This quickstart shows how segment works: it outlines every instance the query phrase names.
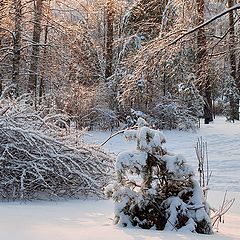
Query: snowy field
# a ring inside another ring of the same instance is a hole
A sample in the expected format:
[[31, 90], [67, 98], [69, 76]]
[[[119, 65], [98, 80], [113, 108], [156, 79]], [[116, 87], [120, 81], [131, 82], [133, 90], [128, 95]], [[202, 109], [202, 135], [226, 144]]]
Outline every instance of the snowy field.
[[[75, 200], [55, 202], [47, 202], [39, 201], [23, 203], [11, 202], [0, 203], [0, 240], [109, 240], [178, 240], [198, 240], [203, 239], [210, 240], [240, 240], [240, 131], [240, 123], [226, 123], [223, 118], [219, 118], [213, 123], [207, 126], [205, 124], [198, 133], [171, 131], [164, 131], [167, 141], [165, 147], [171, 152], [184, 154], [188, 162], [197, 168], [197, 163], [195, 155], [194, 147], [199, 136], [202, 136], [204, 141], [208, 142], [208, 148], [210, 164], [210, 169], [213, 171], [210, 183], [211, 190], [209, 193], [208, 200], [211, 205], [217, 208], [221, 205], [225, 190], [228, 190], [228, 198], [235, 198], [236, 200], [233, 206], [224, 218], [224, 223], [219, 224], [219, 231], [212, 235], [203, 235], [187, 233], [167, 232], [137, 229], [132, 229], [120, 228], [112, 225], [113, 211], [113, 202], [105, 200], [98, 201], [90, 200]], [[131, 149], [135, 147], [134, 142], [125, 142], [121, 134], [110, 140], [104, 147], [107, 152], [117, 154], [122, 151]], [[86, 138], [87, 142], [101, 143], [108, 137], [110, 133], [104, 132], [91, 133]]]

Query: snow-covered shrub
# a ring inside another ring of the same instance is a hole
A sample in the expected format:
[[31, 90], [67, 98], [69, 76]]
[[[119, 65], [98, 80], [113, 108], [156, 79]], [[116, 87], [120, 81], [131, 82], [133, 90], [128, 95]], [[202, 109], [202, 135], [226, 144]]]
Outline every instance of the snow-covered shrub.
[[154, 124], [157, 128], [162, 129], [177, 129], [181, 130], [196, 129], [198, 125], [199, 117], [192, 113], [191, 109], [188, 108], [182, 101], [178, 99], [168, 98], [163, 97], [159, 99], [159, 103], [154, 106], [151, 111], [151, 114], [154, 118]]
[[161, 97], [158, 102], [151, 111], [156, 120], [155, 119], [155, 124], [158, 128], [163, 129], [178, 129], [182, 130], [193, 129], [197, 128], [199, 122], [199, 118], [203, 116], [204, 101], [199, 92], [192, 82], [191, 80], [187, 83], [182, 83], [178, 85], [178, 93], [174, 96]]
[[139, 111], [132, 109], [130, 110], [130, 114], [128, 115], [127, 124], [129, 126], [134, 125], [139, 117], [142, 117], [148, 121], [150, 125], [154, 126], [160, 129], [169, 129], [190, 130], [188, 129], [194, 130], [198, 127], [199, 123], [199, 118], [203, 116], [203, 111], [204, 101], [196, 88], [192, 82], [189, 82], [185, 84], [183, 83], [178, 85], [178, 93], [174, 96], [170, 95], [159, 97], [157, 102], [153, 104], [151, 108], [145, 112]]
[[119, 121], [117, 116], [115, 112], [107, 108], [102, 108], [94, 107], [91, 109], [89, 109], [88, 114], [87, 114], [81, 118], [80, 117], [78, 122], [80, 121], [82, 122], [78, 125], [84, 127], [90, 130], [98, 129], [105, 130], [113, 129], [114, 128], [119, 127]]
[[44, 114], [44, 108], [40, 111], [36, 111], [33, 106], [26, 103], [26, 99], [11, 100], [1, 99], [0, 116], [0, 199], [32, 199], [62, 197], [99, 196], [103, 197], [102, 188], [111, 177], [110, 173], [112, 166], [112, 159], [98, 148], [87, 146], [82, 143], [77, 143], [72, 139], [63, 137], [62, 129], [57, 126], [53, 114]]
[[192, 112], [192, 109], [180, 100], [179, 99], [167, 98], [163, 97], [159, 99], [158, 103], [146, 112], [138, 111], [131, 109], [130, 113], [127, 116], [125, 121], [127, 127], [131, 127], [135, 125], [139, 117], [146, 119], [150, 126], [154, 126], [156, 128], [163, 129], [194, 130], [198, 127], [199, 121], [199, 116]]
[[135, 151], [123, 152], [118, 155], [116, 162], [116, 168], [117, 180], [113, 183], [107, 186], [106, 191], [107, 196], [112, 198], [115, 202], [115, 223], [124, 226], [137, 226], [146, 229], [169, 230], [183, 231], [187, 230], [193, 232], [208, 234], [212, 233], [211, 221], [209, 217], [209, 209], [208, 205], [204, 199], [202, 190], [199, 184], [194, 178], [194, 171], [186, 162], [183, 156], [168, 153], [161, 145], [166, 141], [163, 135], [159, 130], [154, 130], [148, 127], [144, 119], [138, 118], [138, 130], [124, 130], [125, 137], [129, 140], [134, 140], [138, 143]]
[[62, 110], [70, 116], [72, 121], [77, 129], [81, 129], [84, 128], [93, 130], [94, 129], [110, 129], [118, 127], [119, 122], [116, 114], [110, 107], [110, 96], [109, 91], [104, 84], [100, 83], [95, 85], [87, 86], [82, 85], [78, 83], [74, 83], [70, 89], [68, 85], [55, 95], [55, 100], [57, 108]]

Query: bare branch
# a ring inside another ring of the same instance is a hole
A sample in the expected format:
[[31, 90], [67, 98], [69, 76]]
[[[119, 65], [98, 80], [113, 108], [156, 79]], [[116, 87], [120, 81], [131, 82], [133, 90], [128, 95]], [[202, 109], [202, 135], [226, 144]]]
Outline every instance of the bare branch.
[[188, 35], [191, 34], [196, 31], [200, 29], [201, 28], [202, 28], [216, 20], [221, 17], [232, 11], [239, 9], [240, 9], [240, 4], [237, 4], [232, 7], [224, 11], [210, 19], [199, 25], [191, 29], [182, 35], [177, 38], [173, 41], [169, 43], [166, 47], [170, 46], [176, 43]]

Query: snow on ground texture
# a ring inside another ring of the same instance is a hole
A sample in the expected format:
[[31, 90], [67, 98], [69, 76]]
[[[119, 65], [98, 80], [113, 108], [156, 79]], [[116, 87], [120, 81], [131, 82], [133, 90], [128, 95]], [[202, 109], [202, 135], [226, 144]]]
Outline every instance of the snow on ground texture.
[[[148, 230], [125, 228], [120, 228], [113, 225], [111, 219], [113, 216], [113, 203], [107, 200], [95, 201], [90, 200], [86, 201], [76, 200], [71, 201], [57, 202], [38, 202], [22, 204], [16, 203], [1, 203], [0, 208], [1, 217], [0, 218], [0, 239], [3, 240], [235, 240], [240, 239], [240, 231], [239, 227], [240, 219], [240, 213], [238, 205], [238, 212], [230, 212], [225, 218], [225, 223], [220, 225], [220, 232], [213, 235], [203, 235], [187, 233], [179, 233]], [[221, 197], [218, 193], [213, 193], [214, 196]], [[240, 198], [236, 200], [239, 202]]]
[[164, 131], [165, 137], [166, 135], [167, 142], [164, 146], [170, 151], [182, 154], [186, 159], [188, 163], [192, 165], [196, 170], [198, 164], [196, 160], [194, 147], [196, 146], [197, 138], [201, 136], [203, 137], [203, 141], [206, 141], [208, 145], [209, 161], [210, 170], [213, 172], [210, 182], [210, 188], [213, 190], [217, 190], [222, 191], [226, 190], [231, 191], [240, 192], [240, 122], [232, 123], [226, 122], [224, 118], [217, 118], [214, 122], [208, 125], [202, 125], [200, 131], [196, 133], [181, 132], [171, 131]]
[[[210, 183], [210, 187], [212, 190], [223, 191], [227, 190], [229, 191], [240, 192], [240, 122], [232, 123], [226, 122], [224, 118], [218, 118], [213, 121], [215, 122], [208, 125], [201, 124], [201, 129], [197, 133], [181, 131], [175, 131], [164, 130], [163, 133], [166, 139], [166, 143], [162, 145], [170, 152], [183, 155], [187, 162], [189, 164], [193, 166], [196, 171], [198, 162], [197, 161], [194, 147], [196, 146], [198, 137], [203, 137], [203, 141], [207, 142], [208, 146], [209, 160], [210, 170], [213, 171]], [[124, 140], [123, 135], [118, 135], [107, 142], [104, 147], [107, 152], [118, 154], [123, 151], [127, 151], [135, 149], [136, 142], [132, 141], [128, 142]], [[99, 144], [109, 137], [110, 132], [97, 132], [86, 137], [87, 141], [94, 142]]]
[[[191, 165], [196, 165], [194, 149], [198, 136], [203, 136], [203, 139], [208, 142], [210, 166], [213, 171], [213, 175], [211, 181], [211, 188], [219, 191], [209, 191], [209, 202], [212, 206], [219, 207], [224, 194], [224, 190], [233, 191], [228, 193], [229, 198], [235, 197], [236, 200], [234, 205], [225, 217], [225, 223], [220, 225], [219, 232], [212, 235], [204, 235], [156, 231], [138, 229], [120, 228], [112, 225], [112, 221], [114, 208], [111, 201], [103, 200], [99, 201], [87, 200], [89, 201], [76, 200], [56, 202], [40, 202], [14, 203], [8, 202], [4, 203], [0, 203], [0, 239], [5, 240], [111, 240], [198, 240], [240, 240], [240, 155], [239, 151], [240, 147], [240, 123], [231, 124], [226, 122], [222, 119], [217, 119], [214, 124], [206, 125], [201, 129], [199, 133], [192, 133], [172, 131], [163, 131], [167, 141], [165, 145], [167, 149], [175, 153], [181, 153]], [[105, 149], [116, 154], [122, 151], [134, 149], [136, 143], [132, 142], [126, 142], [120, 134], [106, 144]], [[100, 143], [108, 137], [109, 133], [102, 132], [100, 133], [95, 133], [88, 137], [88, 141], [96, 141]]]

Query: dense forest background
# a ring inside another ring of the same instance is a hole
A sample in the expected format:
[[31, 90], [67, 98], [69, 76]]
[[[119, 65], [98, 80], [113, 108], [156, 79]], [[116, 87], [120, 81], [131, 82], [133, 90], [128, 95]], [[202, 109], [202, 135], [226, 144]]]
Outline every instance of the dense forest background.
[[16, 101], [28, 95], [26, 102], [37, 111], [41, 110], [44, 115], [50, 112], [65, 114], [67, 123], [71, 122], [77, 128], [114, 128], [121, 122], [132, 124], [138, 116], [144, 116], [154, 125], [159, 128], [171, 128], [188, 129], [198, 126], [199, 118], [203, 117], [206, 123], [211, 122], [216, 114], [224, 114], [229, 121], [239, 120], [240, 63], [239, 48], [239, 4], [234, 0], [82, 0], [78, 1], [74, 0], [1, 0], [0, 8], [0, 96]]

